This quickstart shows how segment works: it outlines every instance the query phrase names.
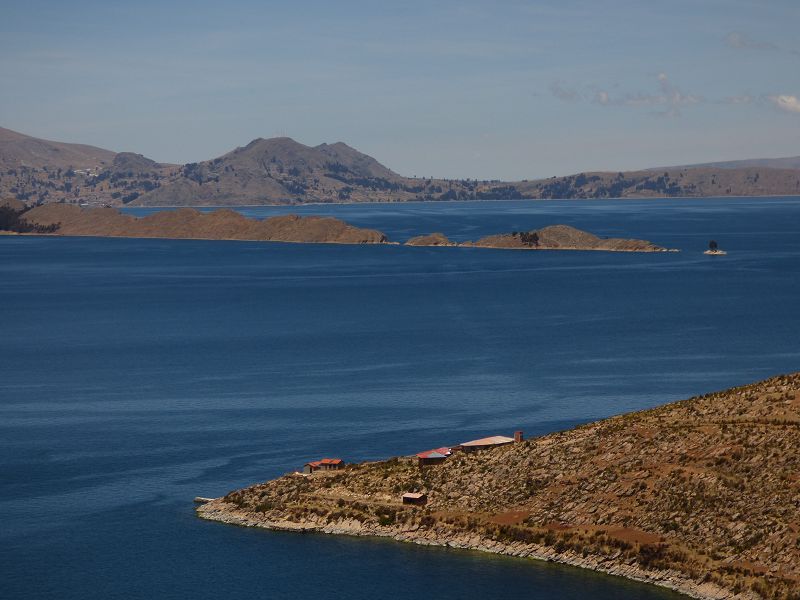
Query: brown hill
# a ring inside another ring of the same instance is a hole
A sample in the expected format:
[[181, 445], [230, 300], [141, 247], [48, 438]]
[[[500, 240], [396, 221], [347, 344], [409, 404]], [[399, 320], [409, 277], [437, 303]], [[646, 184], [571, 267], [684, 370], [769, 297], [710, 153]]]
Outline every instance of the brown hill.
[[23, 217], [28, 223], [38, 227], [56, 227], [55, 234], [60, 235], [116, 237], [213, 239], [321, 243], [355, 244], [388, 242], [386, 236], [379, 231], [353, 227], [342, 221], [332, 218], [287, 215], [260, 220], [247, 218], [237, 212], [227, 209], [222, 209], [207, 213], [188, 208], [171, 211], [162, 211], [140, 218], [120, 213], [117, 209], [109, 208], [82, 209], [73, 205], [61, 204], [47, 204], [28, 210]]
[[[352, 465], [344, 470], [305, 476], [294, 474], [234, 492], [199, 507], [198, 514], [205, 518], [267, 528], [317, 530], [333, 533], [389, 536], [403, 541], [464, 547], [557, 561], [657, 583], [703, 598], [796, 598], [800, 592], [800, 374], [793, 374], [640, 412], [615, 417], [563, 432], [480, 452], [456, 453], [440, 465], [419, 467], [416, 460], [402, 458]], [[426, 507], [401, 504], [401, 494], [412, 491], [427, 493]], [[431, 445], [443, 445], [447, 440], [431, 440]]]
[[129, 152], [122, 152], [115, 155], [109, 170], [113, 173], [117, 174], [126, 173], [131, 175], [137, 175], [153, 173], [159, 173], [165, 166], [142, 155]]
[[0, 208], [6, 208], [13, 211], [17, 212], [21, 212], [25, 210], [27, 206], [22, 202], [12, 197], [8, 197], [0, 199]]
[[453, 246], [458, 245], [454, 242], [453, 242], [443, 234], [438, 232], [430, 234], [417, 236], [411, 238], [405, 242], [405, 245], [412, 246]]
[[475, 242], [468, 242], [461, 245], [491, 248], [523, 249], [540, 250], [592, 250], [646, 252], [662, 252], [667, 250], [646, 240], [615, 238], [601, 238], [590, 233], [565, 225], [555, 225], [527, 232], [517, 232], [487, 236]]
[[[723, 161], [693, 164], [669, 167], [669, 169], [687, 169], [702, 168], [725, 169], [734, 169], [750, 167], [782, 169], [789, 169], [796, 170], [800, 169], [800, 156], [793, 157], [763, 158]], [[665, 167], [659, 167], [651, 170], [660, 171], [664, 171]]]
[[68, 169], [94, 169], [111, 163], [115, 156], [115, 152], [87, 145], [50, 141], [29, 136], [7, 129], [0, 127], [0, 172], [23, 167], [35, 168]]
[[755, 196], [780, 195], [800, 195], [800, 170], [753, 167], [735, 168], [674, 168], [656, 172], [652, 170], [611, 173], [607, 172], [582, 173], [568, 176], [512, 184], [524, 197], [537, 198], [563, 198], [570, 199], [615, 198], [682, 197]]
[[369, 157], [340, 142], [332, 145], [324, 144], [314, 147], [305, 146], [289, 138], [259, 139], [216, 159], [187, 165], [169, 182], [135, 200], [132, 204], [152, 206], [178, 205], [251, 204], [302, 202], [324, 202], [365, 199], [365, 190], [370, 190], [374, 200], [388, 199], [387, 193], [401, 191], [403, 178]]

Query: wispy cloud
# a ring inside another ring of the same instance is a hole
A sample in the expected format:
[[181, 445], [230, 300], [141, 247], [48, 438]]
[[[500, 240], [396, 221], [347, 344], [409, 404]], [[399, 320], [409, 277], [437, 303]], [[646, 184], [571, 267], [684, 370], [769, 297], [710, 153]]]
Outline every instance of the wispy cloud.
[[760, 41], [754, 39], [742, 32], [730, 32], [725, 37], [725, 44], [732, 48], [743, 49], [776, 50], [780, 50], [780, 47], [773, 43]]
[[725, 37], [725, 42], [727, 46], [737, 49], [754, 50], [760, 50], [784, 52], [788, 52], [792, 54], [800, 54], [800, 51], [785, 47], [776, 43], [768, 41], [757, 40], [742, 32], [735, 31], [728, 33]]
[[643, 92], [629, 93], [622, 96], [613, 97], [606, 89], [595, 89], [591, 98], [594, 103], [604, 106], [624, 106], [638, 108], [647, 107], [655, 109], [652, 113], [658, 116], [679, 116], [681, 108], [702, 103], [706, 100], [701, 95], [686, 93], [672, 83], [666, 74], [662, 72], [657, 75], [658, 87], [657, 92]]
[[776, 95], [766, 96], [766, 99], [774, 105], [777, 108], [783, 111], [791, 113], [800, 113], [800, 99], [794, 95], [782, 94], [780, 95]]
[[754, 103], [758, 98], [754, 96], [749, 94], [742, 94], [740, 95], [728, 96], [718, 101], [719, 104], [740, 105], [745, 105]]
[[751, 92], [722, 97], [706, 97], [699, 94], [686, 92], [672, 82], [666, 73], [662, 72], [656, 76], [657, 88], [651, 91], [642, 91], [622, 93], [615, 93], [607, 89], [592, 85], [586, 86], [582, 89], [570, 86], [559, 80], [553, 82], [550, 87], [552, 95], [565, 102], [588, 102], [605, 107], [628, 107], [632, 109], [650, 109], [651, 115], [665, 117], [680, 117], [683, 109], [707, 103], [719, 105], [742, 106], [771, 106], [782, 111], [800, 115], [800, 96], [788, 94], [755, 94]]

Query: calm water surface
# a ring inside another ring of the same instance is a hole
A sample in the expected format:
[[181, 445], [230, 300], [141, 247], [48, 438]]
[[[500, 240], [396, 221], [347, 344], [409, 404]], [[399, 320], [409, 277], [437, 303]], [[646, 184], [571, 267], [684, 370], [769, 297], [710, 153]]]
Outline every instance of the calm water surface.
[[[335, 215], [357, 225], [379, 228], [396, 240], [436, 230], [462, 241], [490, 233], [566, 223], [608, 236], [642, 237], [684, 251], [677, 254], [618, 254], [571, 252], [516, 252], [468, 249], [291, 245], [238, 242], [0, 237], [0, 514], [0, 598], [216, 598], [249, 593], [269, 598], [478, 597], [498, 592], [526, 598], [675, 598], [673, 593], [580, 570], [468, 552], [410, 546], [384, 541], [254, 531], [204, 522], [193, 517], [191, 499], [196, 495], [216, 496], [243, 485], [277, 476], [323, 454], [354, 460], [374, 459], [521, 428], [531, 436], [800, 368], [797, 307], [800, 294], [800, 201], [772, 199], [564, 202], [513, 202], [304, 207], [293, 212]], [[712, 237], [731, 253], [726, 257], [705, 257], [701, 252]], [[242, 211], [255, 217], [286, 213], [286, 208], [257, 208]]]

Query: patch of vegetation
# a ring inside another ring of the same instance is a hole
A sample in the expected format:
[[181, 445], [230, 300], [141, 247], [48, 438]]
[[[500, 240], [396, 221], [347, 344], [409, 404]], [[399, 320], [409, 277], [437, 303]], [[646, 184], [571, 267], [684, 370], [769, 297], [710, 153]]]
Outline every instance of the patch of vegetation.
[[23, 217], [26, 210], [19, 211], [7, 206], [2, 206], [0, 209], [0, 230], [11, 231], [17, 233], [31, 233], [46, 234], [53, 233], [59, 229], [60, 224], [53, 224], [46, 226], [32, 224], [26, 221]]

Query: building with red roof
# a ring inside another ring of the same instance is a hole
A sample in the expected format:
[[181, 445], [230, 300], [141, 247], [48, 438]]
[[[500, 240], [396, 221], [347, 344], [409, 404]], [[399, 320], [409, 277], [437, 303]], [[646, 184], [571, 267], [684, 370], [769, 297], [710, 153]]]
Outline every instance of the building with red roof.
[[306, 463], [303, 469], [303, 473], [310, 474], [319, 471], [323, 471], [338, 470], [344, 467], [344, 461], [339, 458], [323, 458], [323, 459]]
[[443, 447], [421, 452], [416, 454], [419, 466], [437, 464], [442, 462], [451, 455], [452, 451], [450, 447]]

